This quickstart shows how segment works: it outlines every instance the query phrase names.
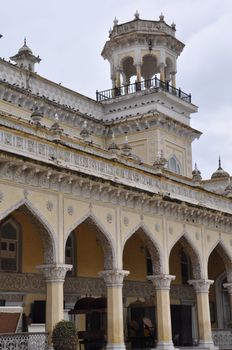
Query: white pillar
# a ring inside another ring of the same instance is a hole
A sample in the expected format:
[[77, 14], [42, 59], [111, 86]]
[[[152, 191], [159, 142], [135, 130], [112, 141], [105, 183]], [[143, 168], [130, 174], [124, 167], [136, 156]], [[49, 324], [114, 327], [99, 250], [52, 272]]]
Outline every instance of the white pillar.
[[159, 275], [147, 276], [147, 279], [152, 281], [156, 291], [156, 302], [157, 324], [157, 334], [158, 340], [156, 349], [165, 350], [170, 350], [174, 349], [172, 338], [171, 314], [170, 305], [170, 287], [171, 281], [175, 279], [175, 276], [165, 274]]
[[72, 265], [60, 264], [50, 264], [46, 265], [41, 265], [36, 267], [40, 272], [44, 274], [46, 281], [46, 330], [49, 334], [49, 345], [51, 345], [51, 336], [54, 326], [60, 321], [64, 319], [63, 310], [63, 286], [66, 272], [72, 269]]
[[99, 274], [104, 280], [106, 284], [107, 288], [107, 346], [107, 350], [125, 350], [124, 334], [123, 315], [122, 289], [123, 285], [123, 280], [129, 273], [129, 271], [114, 269], [116, 270], [107, 270], [99, 272]]
[[188, 283], [193, 286], [196, 293], [197, 301], [197, 310], [198, 322], [199, 344], [199, 349], [216, 349], [213, 342], [212, 335], [210, 315], [209, 304], [209, 288], [214, 282], [213, 280], [201, 279], [199, 280], [189, 280]]

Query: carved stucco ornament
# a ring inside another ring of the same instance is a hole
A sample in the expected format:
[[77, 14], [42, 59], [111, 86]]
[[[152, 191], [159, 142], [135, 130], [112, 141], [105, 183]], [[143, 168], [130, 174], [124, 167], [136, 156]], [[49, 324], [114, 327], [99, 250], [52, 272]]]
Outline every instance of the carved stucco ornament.
[[72, 269], [72, 265], [62, 264], [50, 264], [46, 265], [41, 265], [37, 266], [37, 269], [45, 276], [46, 282], [64, 282], [67, 271], [69, 271]]
[[188, 280], [188, 283], [193, 286], [193, 287], [197, 294], [198, 293], [207, 293], [209, 292], [210, 284], [211, 286], [214, 282], [213, 280], [201, 279], [199, 280]]
[[123, 270], [119, 270], [113, 269], [115, 270], [109, 270], [101, 271], [99, 272], [99, 276], [103, 278], [108, 288], [109, 287], [122, 287], [124, 278], [129, 275], [129, 271]]

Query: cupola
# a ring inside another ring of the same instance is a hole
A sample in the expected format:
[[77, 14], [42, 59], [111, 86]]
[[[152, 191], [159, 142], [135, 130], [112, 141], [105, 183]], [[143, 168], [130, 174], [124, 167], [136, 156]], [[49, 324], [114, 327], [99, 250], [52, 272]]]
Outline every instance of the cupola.
[[19, 49], [17, 54], [9, 58], [16, 63], [16, 65], [27, 70], [34, 72], [34, 67], [35, 63], [40, 63], [41, 60], [38, 55], [36, 58], [35, 54], [34, 56], [32, 50], [28, 47], [26, 42], [26, 38], [25, 37], [23, 46]]
[[175, 37], [176, 26], [173, 22], [170, 26], [165, 22], [163, 13], [160, 15], [159, 20], [142, 20], [137, 10], [133, 20], [125, 23], [119, 24], [116, 18], [113, 23], [113, 28], [109, 33], [109, 39], [105, 44], [102, 53], [103, 58], [109, 61], [111, 69], [112, 88], [133, 83], [132, 78], [134, 75], [137, 83], [142, 80], [147, 81], [152, 79], [156, 74], [161, 81], [171, 83], [172, 87], [176, 87], [175, 76], [177, 70], [176, 63], [178, 57], [184, 48], [184, 44]]

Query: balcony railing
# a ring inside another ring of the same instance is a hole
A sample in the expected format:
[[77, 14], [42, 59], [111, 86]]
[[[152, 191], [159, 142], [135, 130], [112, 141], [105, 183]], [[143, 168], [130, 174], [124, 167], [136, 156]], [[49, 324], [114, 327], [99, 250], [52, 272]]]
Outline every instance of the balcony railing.
[[232, 348], [232, 330], [216, 329], [214, 330], [212, 330], [212, 334], [215, 347], [216, 345], [220, 349], [227, 350], [225, 349], [231, 350]]
[[3, 350], [47, 350], [48, 348], [48, 334], [46, 333], [14, 333], [12, 334], [9, 333], [5, 334], [0, 334], [0, 349]]
[[103, 101], [122, 96], [135, 93], [141, 91], [149, 90], [154, 91], [156, 92], [160, 90], [165, 91], [181, 99], [190, 103], [191, 103], [191, 94], [184, 93], [181, 89], [177, 89], [169, 84], [171, 83], [162, 81], [156, 77], [155, 78], [138, 82], [132, 83], [134, 84], [124, 85], [116, 88], [103, 91], [99, 92], [100, 91], [96, 91], [96, 100], [99, 101]]

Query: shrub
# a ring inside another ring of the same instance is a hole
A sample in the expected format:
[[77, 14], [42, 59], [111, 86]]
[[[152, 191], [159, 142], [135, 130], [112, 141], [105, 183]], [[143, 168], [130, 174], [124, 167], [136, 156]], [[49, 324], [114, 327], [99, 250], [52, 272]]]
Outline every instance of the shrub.
[[52, 341], [54, 350], [76, 350], [78, 341], [77, 333], [74, 322], [68, 321], [59, 321], [55, 326], [52, 333]]

